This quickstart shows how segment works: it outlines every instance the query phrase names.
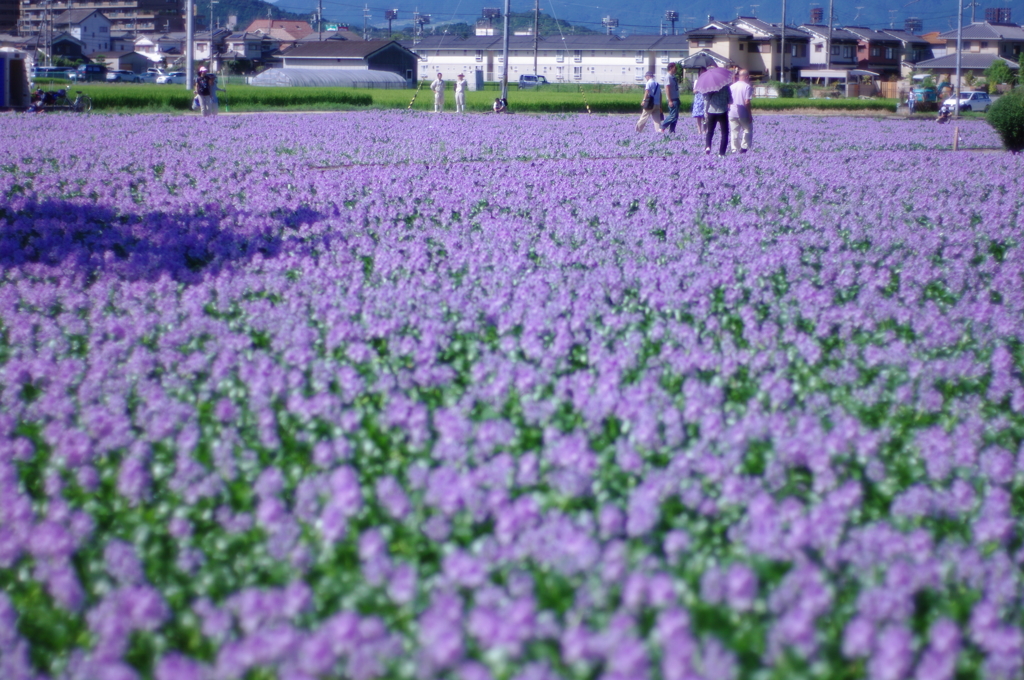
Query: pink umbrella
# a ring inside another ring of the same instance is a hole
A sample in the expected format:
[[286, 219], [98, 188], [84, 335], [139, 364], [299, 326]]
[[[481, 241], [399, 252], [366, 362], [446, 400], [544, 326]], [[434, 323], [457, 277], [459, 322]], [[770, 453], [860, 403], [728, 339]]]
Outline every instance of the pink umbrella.
[[714, 93], [733, 82], [733, 76], [732, 72], [725, 68], [719, 67], [709, 69], [699, 76], [693, 88], [694, 93]]

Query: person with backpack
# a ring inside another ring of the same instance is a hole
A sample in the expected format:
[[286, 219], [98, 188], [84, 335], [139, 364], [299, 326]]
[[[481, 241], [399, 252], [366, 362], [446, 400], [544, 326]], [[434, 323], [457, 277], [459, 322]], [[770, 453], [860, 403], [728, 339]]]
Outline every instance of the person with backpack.
[[207, 76], [207, 71], [206, 67], [200, 67], [194, 88], [195, 96], [198, 98], [201, 112], [204, 117], [212, 115], [214, 113], [211, 93], [210, 80]]
[[654, 128], [656, 132], [660, 132], [662, 119], [661, 100], [660, 86], [654, 77], [654, 72], [649, 72], [645, 74], [646, 81], [644, 92], [644, 96], [641, 104], [642, 112], [640, 117], [635, 126], [636, 132], [642, 132], [648, 120], [654, 120], [655, 124]]

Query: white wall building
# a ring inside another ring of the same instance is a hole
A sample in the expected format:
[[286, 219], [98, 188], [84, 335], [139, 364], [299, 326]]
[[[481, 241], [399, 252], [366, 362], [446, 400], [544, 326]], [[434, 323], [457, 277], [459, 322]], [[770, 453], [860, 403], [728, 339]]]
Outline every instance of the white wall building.
[[[680, 60], [688, 55], [688, 42], [684, 36], [641, 35], [624, 38], [596, 34], [592, 35], [549, 35], [538, 39], [535, 57], [533, 36], [510, 36], [508, 73], [510, 84], [517, 83], [520, 75], [533, 74], [543, 75], [549, 82], [579, 83], [626, 84], [643, 83], [645, 72], [653, 71], [660, 77], [666, 73], [668, 63]], [[453, 79], [459, 72], [468, 75], [474, 71], [482, 71], [486, 81], [499, 81], [504, 68], [501, 36], [474, 36], [464, 39], [447, 36], [429, 36], [415, 41], [403, 41], [403, 45], [414, 51], [420, 57], [420, 78], [431, 79], [440, 71], [446, 79]]]

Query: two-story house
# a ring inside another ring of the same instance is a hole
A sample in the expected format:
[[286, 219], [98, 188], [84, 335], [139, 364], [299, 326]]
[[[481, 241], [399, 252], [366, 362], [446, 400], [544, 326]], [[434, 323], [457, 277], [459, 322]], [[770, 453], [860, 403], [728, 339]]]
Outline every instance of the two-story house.
[[216, 28], [212, 31], [200, 31], [196, 32], [193, 43], [194, 47], [194, 59], [198, 61], [210, 61], [215, 62], [219, 60], [221, 55], [225, 50], [225, 43], [227, 39], [232, 33], [228, 28], [221, 27]]
[[870, 71], [884, 76], [899, 75], [902, 44], [900, 40], [893, 36], [881, 31], [877, 31], [866, 27], [852, 26], [845, 26], [844, 30], [858, 37], [857, 54], [857, 68]]
[[809, 36], [809, 60], [811, 69], [824, 69], [828, 67], [834, 70], [846, 70], [856, 68], [858, 64], [858, 49], [860, 38], [851, 32], [838, 28], [833, 28], [830, 35], [828, 26], [815, 24], [804, 24], [798, 27]]
[[89, 54], [104, 50], [112, 50], [110, 34], [112, 23], [103, 13], [94, 9], [74, 9], [62, 12], [54, 17], [53, 22], [54, 28], [67, 33], [81, 42], [83, 54]]
[[909, 76], [918, 63], [934, 57], [931, 44], [922, 37], [905, 31], [891, 30], [882, 31], [900, 41], [900, 76], [905, 77]]
[[[987, 22], [974, 22], [962, 30], [962, 52], [960, 56], [961, 75], [971, 70], [975, 75], [979, 75], [1000, 58], [1013, 70], [1020, 70], [1019, 58], [1024, 48], [1024, 29], [1015, 24], [996, 24]], [[919, 69], [932, 71], [955, 78], [957, 59], [957, 30], [940, 34], [940, 38], [946, 40], [946, 52], [944, 56], [920, 62], [916, 65]]]
[[[781, 80], [784, 70], [789, 81], [795, 79], [800, 70], [809, 66], [809, 46], [810, 40], [808, 34], [793, 27], [782, 28], [779, 24], [765, 22], [753, 17], [739, 17], [729, 23], [737, 28], [748, 32], [750, 37], [745, 46], [741, 40], [739, 47], [741, 58], [735, 61], [739, 67], [747, 69], [753, 77], [771, 80]], [[783, 30], [785, 30], [785, 57], [782, 53], [783, 44]]]
[[[710, 51], [731, 63], [738, 64], [745, 63], [746, 47], [754, 36], [750, 31], [734, 26], [730, 23], [716, 20], [709, 15], [708, 23], [701, 27], [685, 32], [691, 53], [703, 50]], [[741, 60], [741, 45], [743, 50], [743, 57]]]

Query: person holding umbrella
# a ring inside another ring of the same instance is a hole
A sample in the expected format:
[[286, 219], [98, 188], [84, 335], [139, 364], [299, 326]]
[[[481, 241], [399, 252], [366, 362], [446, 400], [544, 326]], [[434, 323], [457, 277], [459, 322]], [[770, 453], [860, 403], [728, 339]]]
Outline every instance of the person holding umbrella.
[[[684, 70], [689, 69], [698, 70], [698, 77], [704, 73], [707, 68], [712, 68], [718, 65], [716, 61], [704, 50], [692, 55], [680, 62], [680, 67]], [[705, 113], [705, 94], [694, 91], [691, 115], [696, 121], [699, 135], [703, 137], [705, 133], [704, 121]]]
[[731, 72], [727, 69], [720, 67], [710, 68], [699, 76], [694, 86], [694, 93], [699, 92], [705, 94], [706, 116], [705, 153], [710, 154], [716, 125], [720, 129], [719, 156], [725, 156], [728, 148], [729, 141], [728, 112], [731, 99], [730, 86], [733, 80]]

